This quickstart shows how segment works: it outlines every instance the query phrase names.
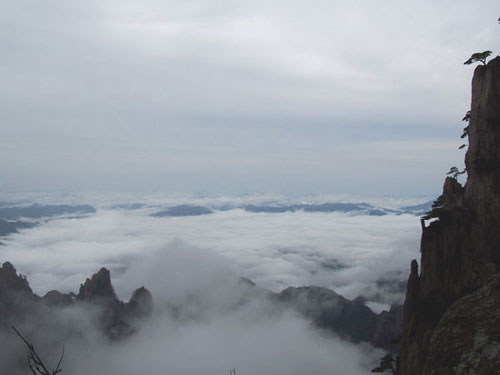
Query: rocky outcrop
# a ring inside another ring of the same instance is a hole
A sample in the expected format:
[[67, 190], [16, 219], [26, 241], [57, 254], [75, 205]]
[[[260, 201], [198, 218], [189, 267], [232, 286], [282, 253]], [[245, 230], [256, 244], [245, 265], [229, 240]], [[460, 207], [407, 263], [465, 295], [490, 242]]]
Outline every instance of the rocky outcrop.
[[79, 291], [76, 297], [76, 301], [88, 301], [93, 302], [97, 301], [100, 302], [108, 301], [113, 302], [118, 302], [114, 289], [111, 283], [110, 271], [103, 267], [96, 273], [90, 278], [87, 278], [84, 284], [81, 284]]
[[[140, 319], [150, 316], [153, 311], [153, 296], [144, 286], [135, 290], [128, 302], [120, 301], [116, 294], [111, 281], [111, 274], [108, 269], [102, 268], [80, 285], [78, 294], [69, 293], [65, 294], [55, 290], [50, 291], [41, 298], [33, 293], [26, 278], [18, 274], [12, 264], [6, 262], [0, 269], [0, 322], [6, 329], [12, 324], [16, 325], [34, 320], [38, 316], [42, 316], [57, 311], [54, 309], [91, 306], [93, 312], [97, 313], [95, 317], [91, 314], [94, 323], [110, 340], [122, 340], [135, 332]], [[400, 335], [401, 308], [394, 306], [390, 310], [377, 315], [366, 306], [362, 298], [351, 301], [329, 289], [315, 286], [299, 287], [290, 287], [277, 294], [258, 287], [249, 279], [235, 276], [234, 281], [239, 287], [241, 294], [229, 308], [239, 308], [251, 299], [271, 300], [274, 311], [279, 312], [283, 309], [291, 309], [297, 312], [317, 328], [355, 342], [370, 342], [377, 347], [392, 350]], [[191, 305], [175, 307], [177, 311], [182, 308], [192, 311], [197, 310]], [[174, 311], [173, 317], [184, 315]]]
[[18, 275], [16, 270], [13, 265], [9, 262], [5, 262], [0, 269], [0, 290], [4, 292], [17, 292], [22, 293], [28, 296], [32, 296], [33, 293], [25, 276], [20, 274]]
[[[498, 299], [492, 298], [484, 305], [484, 313], [474, 312], [470, 301], [478, 298], [477, 293], [488, 295], [482, 288], [490, 284], [500, 271], [500, 57], [496, 57], [485, 66], [477, 66], [472, 83], [472, 103], [468, 130], [469, 146], [465, 160], [468, 178], [464, 188], [453, 178], [447, 178], [443, 186], [442, 205], [436, 212], [437, 219], [424, 227], [421, 240], [421, 273], [416, 260], [412, 262], [404, 308], [402, 343], [398, 361], [398, 374], [403, 375], [440, 374], [483, 374], [483, 363], [468, 360], [468, 355], [487, 348], [483, 358], [488, 364], [489, 373], [496, 373], [500, 368], [487, 357], [498, 341], [495, 333], [500, 323]], [[440, 353], [456, 356], [458, 362], [444, 360], [445, 365], [437, 367], [436, 356]], [[458, 338], [467, 343], [457, 343]], [[451, 341], [443, 340], [447, 336]]]
[[448, 308], [438, 324], [431, 337], [429, 347], [429, 353], [424, 369], [424, 374], [435, 375], [447, 374], [464, 375], [472, 374], [481, 375], [497, 374], [500, 367], [500, 276], [496, 276], [493, 280], [477, 291], [458, 300]]
[[377, 323], [371, 341], [372, 345], [376, 347], [385, 349], [393, 353], [398, 353], [402, 333], [403, 317], [403, 305], [392, 305], [389, 311], [384, 311], [379, 314]]
[[0, 268], [0, 328], [8, 328], [12, 321], [11, 317], [15, 317], [19, 320], [24, 319], [27, 313], [35, 306], [39, 299], [32, 291], [25, 276], [18, 274], [12, 263], [6, 262]]
[[147, 317], [151, 315], [153, 310], [153, 299], [151, 293], [143, 286], [134, 291], [130, 300], [126, 306], [127, 315], [132, 318], [136, 318]]
[[151, 315], [153, 307], [153, 300], [151, 294], [146, 288], [142, 287], [134, 291], [128, 304], [118, 299], [111, 283], [110, 272], [106, 268], [102, 268], [95, 274], [81, 285], [78, 295], [61, 293], [55, 290], [50, 291], [41, 298], [33, 293], [25, 276], [19, 274], [11, 263], [5, 262], [0, 269], [0, 328], [8, 328], [13, 324], [22, 324], [25, 320], [36, 319], [37, 314], [43, 314], [42, 308], [59, 308], [72, 306], [78, 304], [89, 304], [97, 308], [100, 312], [97, 323], [98, 327], [110, 338], [114, 340], [123, 338], [132, 334], [135, 330], [134, 326], [138, 319]]
[[356, 300], [352, 301], [348, 300], [329, 289], [315, 286], [307, 286], [305, 287], [289, 287], [274, 297], [276, 301], [287, 305], [295, 309], [301, 314], [312, 321], [314, 325], [320, 328], [325, 329], [342, 337], [347, 338], [355, 342], [365, 341], [369, 342], [373, 335], [377, 322], [377, 315], [361, 302]]
[[153, 307], [151, 294], [146, 288], [142, 287], [134, 291], [129, 302], [125, 303], [118, 299], [111, 283], [110, 271], [105, 268], [101, 268], [97, 273], [86, 279], [85, 283], [81, 285], [78, 295], [76, 297], [77, 302], [97, 304], [101, 307], [102, 311], [98, 323], [103, 331], [113, 340], [117, 340], [127, 337], [135, 332], [133, 321], [150, 315]]
[[49, 306], [64, 307], [69, 306], [73, 304], [75, 300], [74, 295], [70, 294], [64, 294], [56, 290], [51, 290], [44, 295], [41, 300], [44, 303]]

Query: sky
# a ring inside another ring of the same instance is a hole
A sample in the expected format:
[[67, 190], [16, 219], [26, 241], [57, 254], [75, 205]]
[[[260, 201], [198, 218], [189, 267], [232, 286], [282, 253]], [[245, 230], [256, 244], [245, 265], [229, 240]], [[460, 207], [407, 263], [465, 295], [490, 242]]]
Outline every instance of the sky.
[[494, 0], [382, 1], [337, 1], [259, 0], [244, 2], [220, 0], [167, 1], [91, 0], [85, 2], [6, 0], [0, 3], [0, 114], [0, 183], [4, 191], [48, 191], [171, 192], [221, 194], [262, 193], [309, 194], [343, 193], [408, 196], [439, 194], [445, 174], [452, 165], [463, 166], [464, 150], [459, 151], [463, 115], [469, 108], [472, 67], [462, 65], [471, 53], [488, 49], [498, 53], [500, 4]]

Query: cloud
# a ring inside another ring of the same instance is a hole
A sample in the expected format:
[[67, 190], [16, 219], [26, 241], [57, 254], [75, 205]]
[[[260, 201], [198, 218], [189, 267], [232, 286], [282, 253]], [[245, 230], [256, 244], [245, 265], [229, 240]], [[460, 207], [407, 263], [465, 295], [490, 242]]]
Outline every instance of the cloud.
[[[179, 374], [223, 373], [234, 367], [241, 373], [256, 374], [271, 373], [278, 374], [329, 373], [362, 374], [375, 364], [382, 353], [365, 345], [356, 346], [315, 330], [302, 318], [288, 310], [277, 310], [261, 297], [264, 287], [277, 292], [287, 286], [315, 285], [326, 286], [349, 298], [364, 295], [371, 307], [379, 310], [404, 297], [397, 284], [406, 280], [409, 260], [417, 255], [419, 222], [417, 217], [408, 215], [367, 216], [336, 213], [309, 213], [301, 211], [276, 214], [253, 213], [235, 209], [202, 216], [157, 218], [150, 215], [162, 200], [149, 198], [156, 206], [131, 211], [106, 209], [111, 203], [103, 204], [95, 214], [80, 219], [62, 218], [49, 221], [35, 228], [8, 236], [0, 250], [0, 259], [11, 261], [21, 273], [26, 274], [34, 291], [42, 295], [49, 290], [77, 291], [80, 283], [103, 265], [111, 269], [112, 281], [120, 298], [128, 301], [133, 290], [143, 285], [152, 291], [154, 302], [154, 313], [151, 319], [141, 322], [139, 332], [125, 343], [111, 344], [91, 327], [94, 312], [76, 306], [55, 313], [43, 315], [36, 321], [35, 338], [49, 360], [58, 355], [55, 343], [65, 342], [67, 350], [63, 369], [75, 374], [156, 373]], [[234, 201], [227, 197], [187, 200], [215, 206]], [[268, 202], [272, 196], [239, 198], [235, 202]], [[235, 282], [238, 276], [248, 277], [257, 283], [257, 289]], [[187, 201], [172, 197], [169, 205]], [[20, 326], [27, 332], [33, 332], [33, 325]], [[5, 351], [20, 349], [9, 344]], [[54, 331], [56, 323], [65, 327]]]
[[297, 374], [309, 373], [322, 374], [335, 372], [346, 374], [362, 374], [366, 371], [363, 367], [370, 360], [374, 360], [375, 353], [367, 348], [358, 347], [332, 339], [326, 339], [311, 330], [299, 319], [292, 316], [278, 318], [265, 318], [253, 321], [241, 316], [224, 316], [209, 323], [196, 323], [176, 330], [170, 321], [156, 321], [142, 329], [140, 333], [125, 344], [94, 353], [88, 358], [77, 358], [75, 374], [95, 373], [99, 374], [120, 373], [131, 374], [139, 372], [146, 374], [214, 374], [223, 373], [234, 367], [242, 374]]
[[[257, 1], [250, 4], [223, 2], [141, 2], [91, 1], [75, 5], [54, 0], [43, 6], [24, 1], [2, 3], [0, 42], [4, 48], [1, 74], [6, 78], [0, 91], [3, 120], [1, 158], [6, 161], [1, 170], [10, 190], [43, 189], [87, 190], [91, 189], [244, 192], [293, 190], [310, 193], [360, 191], [373, 178], [366, 176], [359, 185], [353, 156], [359, 155], [359, 137], [370, 143], [373, 137], [384, 140], [395, 138], [424, 150], [420, 155], [432, 154], [435, 140], [449, 143], [460, 131], [460, 119], [469, 106], [470, 70], [460, 64], [472, 51], [490, 48], [496, 41], [496, 22], [491, 17], [494, 1], [480, 3], [439, 1], [431, 4], [360, 1], [340, 4], [322, 1], [311, 5], [296, 1]], [[452, 149], [429, 168], [424, 159], [407, 160], [399, 147], [385, 149], [392, 161], [400, 158], [401, 168], [381, 164], [380, 190], [392, 191], [398, 186], [397, 175], [412, 168], [422, 173], [429, 170], [435, 175], [454, 157]], [[316, 165], [321, 159], [326, 166], [331, 159], [343, 161], [343, 166], [333, 165], [326, 171]], [[409, 176], [412, 183], [405, 187], [415, 194], [418, 177]], [[308, 173], [305, 178], [294, 171], [294, 167]], [[372, 159], [364, 153], [363, 163]]]
[[[91, 327], [93, 313], [76, 306], [37, 319], [35, 338], [49, 360], [59, 354], [50, 351], [64, 340], [67, 350], [63, 370], [76, 374], [146, 373], [191, 374], [223, 373], [234, 367], [241, 373], [258, 374], [269, 373], [280, 374], [327, 373], [364, 374], [383, 353], [364, 345], [356, 346], [312, 329], [309, 323], [290, 311], [277, 310], [259, 296], [263, 287], [278, 291], [285, 286], [314, 284], [327, 286], [351, 299], [363, 293], [374, 307], [381, 308], [394, 301], [401, 301], [401, 291], [393, 288], [396, 282], [406, 279], [409, 260], [416, 255], [419, 227], [418, 218], [409, 215], [361, 216], [332, 213], [289, 212], [278, 214], [256, 214], [237, 209], [204, 216], [158, 218], [149, 216], [153, 208], [132, 211], [100, 209], [93, 216], [77, 219], [62, 218], [50, 221], [40, 226], [8, 237], [0, 250], [1, 259], [12, 261], [22, 273], [26, 274], [34, 290], [41, 295], [52, 288], [76, 291], [80, 282], [102, 266], [110, 267], [114, 285], [121, 299], [128, 300], [134, 288], [144, 285], [153, 293], [155, 310], [153, 317], [139, 324], [139, 333], [124, 343], [111, 344]], [[258, 290], [234, 282], [239, 274], [257, 281]], [[34, 327], [28, 324], [21, 327], [30, 333]], [[54, 331], [56, 323], [66, 327]], [[75, 337], [71, 332], [82, 332]]]
[[[62, 367], [63, 371], [78, 375], [91, 373], [99, 375], [144, 373], [148, 375], [165, 374], [218, 374], [226, 372], [231, 368], [236, 368], [239, 373], [256, 375], [270, 373], [281, 375], [311, 373], [317, 374], [338, 373], [349, 375], [362, 375], [383, 353], [366, 345], [356, 346], [333, 337], [325, 337], [310, 327], [304, 320], [288, 312], [274, 315], [264, 315], [259, 307], [246, 306], [239, 310], [209, 315], [209, 319], [201, 321], [180, 322], [167, 315], [155, 316], [143, 323], [140, 330], [126, 341], [117, 343], [110, 343], [97, 331], [89, 318], [89, 312], [82, 305], [59, 311], [51, 310], [39, 316], [35, 327], [28, 325], [18, 327], [23, 333], [30, 332], [29, 338], [45, 362], [50, 365], [57, 363], [62, 341], [66, 349]], [[24, 347], [6, 332], [2, 337], [0, 346], [4, 355], [0, 356], [0, 368], [16, 368], [14, 361], [21, 352], [20, 359], [24, 358]]]
[[[148, 216], [154, 209], [130, 211], [100, 209], [96, 214], [86, 218], [54, 220], [36, 228], [13, 235], [3, 241], [7, 245], [0, 249], [3, 259], [12, 261], [22, 272], [27, 274], [37, 292], [44, 293], [51, 289], [76, 290], [83, 280], [103, 265], [113, 270], [114, 281], [122, 298], [127, 299], [134, 283], [147, 283], [139, 275], [149, 275], [146, 270], [140, 272], [122, 289], [121, 282], [134, 267], [149, 259], [148, 267], [169, 269], [168, 274], [175, 275], [177, 270], [189, 269], [188, 275], [202, 273], [198, 268], [201, 263], [221, 265], [216, 273], [228, 272], [250, 278], [260, 286], [277, 292], [286, 286], [317, 285], [328, 287], [351, 299], [361, 295], [378, 302], [389, 303], [402, 299], [401, 293], [383, 289], [387, 281], [406, 281], [408, 262], [417, 255], [420, 225], [417, 217], [409, 215], [375, 217], [334, 213], [287, 212], [280, 214], [251, 213], [240, 210], [218, 211], [210, 215], [194, 217], [176, 217], [156, 218]], [[183, 254], [185, 264], [174, 263], [179, 254]], [[380, 280], [385, 281], [381, 287], [375, 283]]]

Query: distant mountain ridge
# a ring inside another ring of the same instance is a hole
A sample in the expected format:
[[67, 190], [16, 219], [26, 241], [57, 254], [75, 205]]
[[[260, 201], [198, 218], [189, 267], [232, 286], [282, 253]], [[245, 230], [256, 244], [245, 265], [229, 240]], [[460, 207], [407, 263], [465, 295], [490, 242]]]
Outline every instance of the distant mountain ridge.
[[[340, 203], [330, 202], [314, 204], [310, 203], [281, 204], [279, 203], [235, 205], [228, 205], [216, 207], [186, 204], [170, 206], [151, 215], [155, 217], [198, 216], [211, 214], [218, 211], [228, 211], [238, 209], [253, 213], [268, 213], [272, 214], [302, 211], [312, 213], [334, 213], [334, 212], [376, 216], [409, 214], [419, 216], [430, 210], [432, 201], [417, 205], [402, 207], [398, 209], [378, 207], [365, 202], [355, 203]], [[133, 204], [130, 209], [136, 209], [138, 204]], [[123, 208], [127, 207], [125, 204], [118, 207]]]
[[[149, 215], [153, 217], [183, 217], [209, 215], [214, 213], [235, 210], [243, 210], [250, 213], [256, 213], [275, 214], [292, 212], [323, 213], [343, 213], [347, 214], [377, 216], [409, 214], [419, 216], [430, 210], [431, 202], [398, 208], [384, 208], [363, 202], [357, 203], [330, 202], [320, 203], [287, 203], [271, 202], [263, 204], [222, 205], [218, 206], [185, 204], [172, 205], [165, 207], [136, 202], [112, 205], [107, 209], [134, 211], [146, 209], [150, 212], [156, 208], [156, 212]], [[43, 205], [35, 203], [30, 205], [11, 206], [4, 201], [0, 207], [0, 237], [15, 233], [22, 229], [27, 229], [37, 226], [40, 219], [69, 215], [90, 215], [96, 212], [95, 208], [89, 205]]]
[[96, 212], [95, 208], [89, 205], [78, 205], [74, 206], [68, 205], [41, 205], [36, 203], [28, 206], [10, 206], [4, 202], [4, 206], [0, 206], [0, 236], [5, 236], [9, 234], [18, 232], [21, 229], [25, 229], [34, 227], [39, 223], [35, 220], [47, 217], [52, 217], [64, 215], [84, 215], [91, 214]]
[[0, 218], [9, 220], [23, 218], [38, 219], [44, 217], [69, 214], [88, 214], [97, 212], [91, 205], [78, 205], [74, 206], [68, 205], [41, 205], [36, 203], [28, 206], [20, 206], [0, 207]]

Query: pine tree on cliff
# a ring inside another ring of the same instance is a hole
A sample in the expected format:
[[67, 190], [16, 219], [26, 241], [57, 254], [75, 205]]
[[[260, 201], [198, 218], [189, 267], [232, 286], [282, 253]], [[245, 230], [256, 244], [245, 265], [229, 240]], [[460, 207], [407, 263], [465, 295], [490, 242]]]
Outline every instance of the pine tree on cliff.
[[[421, 242], [420, 274], [417, 261], [413, 259], [407, 286], [403, 320], [403, 332], [396, 370], [399, 375], [441, 375], [474, 374], [481, 375], [500, 374], [500, 357], [499, 353], [500, 329], [500, 236], [500, 56], [485, 62], [492, 52], [484, 51], [472, 55], [464, 64], [482, 63], [475, 69], [472, 81], [471, 111], [463, 118], [470, 124], [464, 129], [463, 138], [468, 137], [469, 146], [465, 159], [468, 177], [464, 187], [449, 175], [444, 182], [442, 198], [433, 207], [440, 220], [433, 221], [428, 227], [423, 227]], [[452, 169], [451, 175], [460, 171]], [[441, 220], [444, 214], [447, 220]]]
[[391, 354], [387, 354], [387, 355], [381, 358], [380, 361], [379, 366], [376, 367], [371, 370], [372, 373], [385, 373], [396, 374], [395, 361], [392, 355]]
[[464, 65], [468, 65], [473, 64], [477, 62], [481, 62], [482, 64], [486, 66], [486, 61], [488, 57], [492, 54], [492, 52], [488, 50], [481, 52], [473, 53], [469, 59], [464, 62]]

